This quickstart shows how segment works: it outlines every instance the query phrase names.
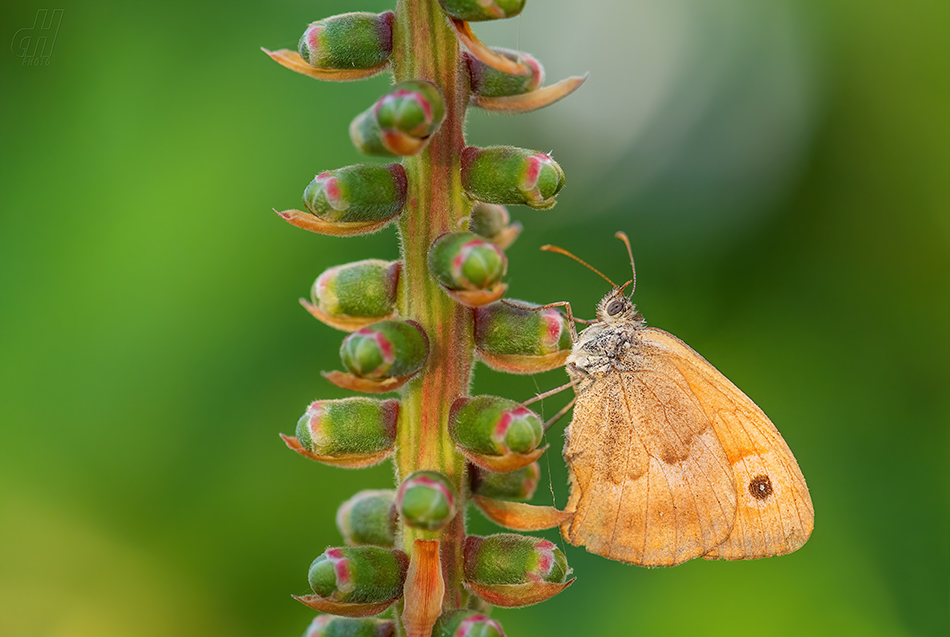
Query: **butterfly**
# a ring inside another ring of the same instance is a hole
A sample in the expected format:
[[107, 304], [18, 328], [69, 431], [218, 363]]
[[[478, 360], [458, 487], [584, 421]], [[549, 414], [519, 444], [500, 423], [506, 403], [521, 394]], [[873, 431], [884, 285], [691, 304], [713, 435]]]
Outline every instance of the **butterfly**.
[[[615, 286], [597, 305], [597, 319], [576, 336], [565, 366], [575, 390], [573, 418], [567, 429], [563, 454], [569, 470], [570, 494], [565, 510], [574, 516], [559, 527], [567, 542], [608, 558], [647, 567], [673, 566], [695, 558], [738, 560], [784, 555], [800, 548], [812, 533], [814, 513], [809, 491], [793, 454], [766, 414], [712, 365], [678, 338], [660, 329], [649, 327], [631, 300], [636, 278], [629, 241], [624, 233], [616, 233], [627, 245], [634, 276], [625, 286]], [[560, 252], [599, 272], [573, 255], [552, 245], [541, 249]], [[565, 304], [573, 330], [574, 323], [569, 304]], [[630, 297], [623, 290], [632, 283]]]

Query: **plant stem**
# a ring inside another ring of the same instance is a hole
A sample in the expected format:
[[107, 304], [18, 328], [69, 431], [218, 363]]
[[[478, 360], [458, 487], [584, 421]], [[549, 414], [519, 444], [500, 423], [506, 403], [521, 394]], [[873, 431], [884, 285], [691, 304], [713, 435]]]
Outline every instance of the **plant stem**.
[[[459, 221], [468, 216], [471, 205], [463, 191], [460, 178], [460, 155], [464, 146], [463, 125], [469, 94], [462, 72], [465, 66], [454, 34], [436, 0], [399, 0], [396, 9], [392, 63], [396, 82], [419, 78], [433, 82], [442, 91], [447, 114], [441, 127], [421, 154], [403, 160], [409, 182], [408, 202], [398, 224], [404, 266], [398, 283], [397, 306], [400, 316], [420, 322], [429, 338], [430, 351], [426, 370], [403, 388], [395, 460], [399, 481], [414, 471], [425, 469], [441, 471], [453, 481], [459, 497], [459, 515], [438, 534], [402, 526], [399, 540], [400, 548], [410, 554], [415, 538], [440, 539], [443, 576], [446, 592], [443, 605], [445, 610], [463, 606], [467, 596], [462, 584], [462, 543], [464, 539], [465, 462], [447, 433], [448, 410], [455, 398], [468, 393], [472, 361], [471, 312], [448, 297], [428, 272], [427, 249], [440, 234], [459, 230]], [[401, 601], [397, 613], [397, 634], [403, 635]]]

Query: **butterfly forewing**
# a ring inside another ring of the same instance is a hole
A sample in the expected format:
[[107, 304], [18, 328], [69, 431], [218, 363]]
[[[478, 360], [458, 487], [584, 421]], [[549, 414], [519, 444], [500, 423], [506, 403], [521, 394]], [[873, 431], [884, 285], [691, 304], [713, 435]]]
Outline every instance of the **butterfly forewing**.
[[761, 558], [790, 553], [803, 545], [812, 532], [814, 515], [811, 499], [803, 476], [793, 455], [781, 435], [768, 418], [750, 399], [703, 358], [676, 337], [656, 328], [646, 328], [639, 332], [645, 347], [656, 347], [664, 353], [663, 359], [678, 371], [688, 384], [689, 393], [696, 398], [710, 422], [732, 468], [737, 491], [737, 510], [733, 529], [726, 540], [705, 554], [706, 558], [732, 560]]
[[724, 541], [731, 532], [736, 509], [736, 488], [731, 467], [708, 417], [679, 370], [666, 364], [662, 349], [646, 346], [637, 349], [636, 357], [615, 357], [607, 368], [589, 375], [579, 385], [573, 420], [569, 428], [565, 453], [571, 472], [571, 495], [566, 510], [575, 512], [574, 519], [561, 528], [568, 541], [608, 558], [648, 566], [671, 566], [705, 554]]

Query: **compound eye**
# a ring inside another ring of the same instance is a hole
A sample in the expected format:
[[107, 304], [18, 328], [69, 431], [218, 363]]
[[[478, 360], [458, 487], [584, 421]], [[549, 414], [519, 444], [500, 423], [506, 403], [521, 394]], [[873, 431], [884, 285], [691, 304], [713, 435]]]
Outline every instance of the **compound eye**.
[[615, 316], [623, 312], [625, 305], [624, 301], [620, 299], [615, 299], [607, 306], [606, 311], [609, 316]]

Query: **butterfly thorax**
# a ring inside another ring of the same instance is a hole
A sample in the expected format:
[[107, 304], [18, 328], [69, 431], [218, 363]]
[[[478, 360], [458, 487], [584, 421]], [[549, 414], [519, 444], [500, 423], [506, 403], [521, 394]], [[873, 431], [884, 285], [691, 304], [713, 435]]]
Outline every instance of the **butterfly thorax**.
[[632, 302], [624, 296], [620, 288], [616, 288], [602, 299], [597, 308], [597, 321], [581, 332], [566, 362], [568, 373], [573, 377], [583, 379], [590, 376], [615, 372], [619, 370], [628, 371], [639, 369], [640, 364], [638, 350], [639, 338], [638, 334], [645, 326], [645, 321]]

